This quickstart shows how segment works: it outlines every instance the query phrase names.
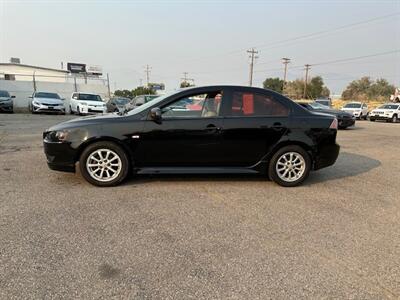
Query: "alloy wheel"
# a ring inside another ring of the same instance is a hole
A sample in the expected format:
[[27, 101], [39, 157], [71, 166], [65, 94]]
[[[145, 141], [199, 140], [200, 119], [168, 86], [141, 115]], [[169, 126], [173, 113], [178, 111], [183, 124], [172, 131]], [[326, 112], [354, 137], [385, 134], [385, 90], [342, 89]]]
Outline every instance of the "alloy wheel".
[[289, 182], [293, 182], [297, 180], [302, 177], [306, 169], [306, 163], [304, 157], [300, 154], [296, 152], [287, 152], [282, 154], [277, 161], [276, 166], [276, 172], [279, 178], [284, 181]]
[[90, 176], [94, 179], [98, 181], [104, 182], [108, 182], [113, 180], [118, 177], [122, 169], [122, 163], [121, 159], [117, 153], [109, 149], [97, 149], [89, 155], [86, 161], [86, 168]]

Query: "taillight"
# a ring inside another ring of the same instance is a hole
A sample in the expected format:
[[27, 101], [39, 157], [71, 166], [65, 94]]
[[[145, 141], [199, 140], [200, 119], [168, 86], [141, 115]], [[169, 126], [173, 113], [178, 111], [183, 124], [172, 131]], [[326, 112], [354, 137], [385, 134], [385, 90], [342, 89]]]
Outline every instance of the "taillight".
[[337, 130], [338, 128], [338, 121], [335, 117], [334, 119], [329, 127], [329, 129], [333, 129]]

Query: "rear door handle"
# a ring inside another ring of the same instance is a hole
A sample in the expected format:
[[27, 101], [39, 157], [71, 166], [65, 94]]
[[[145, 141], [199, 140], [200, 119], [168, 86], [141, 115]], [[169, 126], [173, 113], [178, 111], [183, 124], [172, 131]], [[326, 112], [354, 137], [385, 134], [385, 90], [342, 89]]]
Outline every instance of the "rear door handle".
[[218, 127], [213, 124], [209, 124], [208, 126], [207, 124], [206, 130], [210, 132], [217, 132], [221, 131], [221, 127]]

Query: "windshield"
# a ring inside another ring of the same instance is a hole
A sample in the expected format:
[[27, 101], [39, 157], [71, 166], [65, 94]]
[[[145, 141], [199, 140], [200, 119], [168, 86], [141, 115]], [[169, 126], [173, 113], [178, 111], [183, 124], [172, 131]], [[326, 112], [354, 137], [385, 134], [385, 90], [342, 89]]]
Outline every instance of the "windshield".
[[56, 99], [60, 99], [60, 96], [56, 93], [39, 92], [37, 92], [34, 97], [39, 98], [47, 98]]
[[162, 102], [165, 99], [174, 94], [180, 92], [178, 91], [172, 91], [172, 92], [164, 94], [165, 95], [159, 96], [152, 101], [147, 102], [144, 104], [139, 106], [128, 112], [128, 115], [132, 115], [140, 113], [144, 111], [150, 107], [157, 104], [158, 103]]
[[400, 105], [389, 104], [385, 104], [387, 105], [383, 105], [378, 108], [383, 109], [394, 109], [394, 110], [398, 108], [399, 106]]
[[326, 106], [329, 106], [330, 105], [330, 101], [328, 100], [323, 99], [321, 100], [322, 99], [318, 99], [314, 101], [321, 104], [322, 104]]
[[115, 98], [114, 97], [113, 102], [118, 105], [123, 105], [127, 104], [130, 100], [129, 98]]
[[359, 103], [349, 103], [345, 105], [344, 108], [361, 108], [361, 104]]
[[328, 109], [330, 108], [326, 106], [316, 102], [312, 102], [314, 103], [307, 103], [314, 109]]
[[96, 101], [102, 101], [101, 97], [99, 95], [89, 94], [84, 94], [80, 93], [79, 96], [79, 100]]
[[0, 90], [0, 97], [10, 97], [9, 93], [6, 91], [4, 91]]

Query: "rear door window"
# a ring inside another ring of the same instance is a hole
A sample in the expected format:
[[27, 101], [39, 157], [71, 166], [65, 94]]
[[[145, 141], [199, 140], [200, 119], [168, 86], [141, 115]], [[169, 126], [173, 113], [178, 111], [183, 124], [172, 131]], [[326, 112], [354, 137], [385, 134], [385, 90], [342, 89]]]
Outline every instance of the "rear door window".
[[231, 114], [233, 116], [244, 116], [248, 117], [259, 116], [289, 116], [289, 108], [275, 99], [274, 95], [267, 95], [255, 93], [247, 92], [234, 92], [232, 97]]

